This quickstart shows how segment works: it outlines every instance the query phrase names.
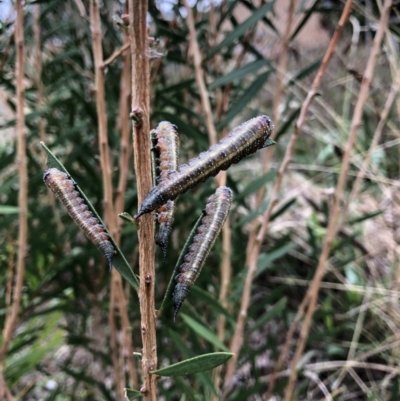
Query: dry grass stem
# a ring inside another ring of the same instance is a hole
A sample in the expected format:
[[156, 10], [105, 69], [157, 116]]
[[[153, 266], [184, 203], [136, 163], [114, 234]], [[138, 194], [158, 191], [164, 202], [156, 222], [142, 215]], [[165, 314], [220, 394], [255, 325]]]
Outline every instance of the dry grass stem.
[[[19, 213], [18, 250], [17, 262], [11, 314], [7, 315], [3, 331], [3, 340], [0, 350], [0, 366], [3, 366], [5, 356], [11, 342], [17, 324], [21, 303], [24, 276], [26, 261], [28, 226], [28, 179], [27, 166], [26, 143], [26, 133], [24, 109], [25, 100], [24, 97], [24, 58], [25, 60], [23, 9], [21, 0], [16, 0], [15, 42], [16, 44], [16, 88], [17, 106], [16, 110], [17, 116], [16, 130], [18, 142], [17, 147], [17, 160], [19, 183], [18, 201]], [[9, 393], [6, 389], [5, 393]]]
[[181, 0], [186, 9], [187, 13], [187, 23], [189, 31], [189, 39], [190, 47], [193, 57], [196, 80], [200, 95], [203, 110], [205, 114], [207, 128], [210, 144], [213, 145], [217, 143], [217, 134], [213, 120], [213, 116], [208, 93], [204, 80], [204, 75], [202, 67], [202, 59], [201, 54], [197, 40], [197, 34], [195, 28], [195, 23], [192, 9], [186, 0]]
[[[385, 0], [378, 29], [374, 41], [367, 63], [360, 89], [360, 92], [355, 107], [350, 130], [349, 137], [342, 160], [342, 167], [337, 186], [335, 190], [335, 199], [326, 234], [323, 247], [313, 281], [306, 295], [309, 300], [307, 310], [300, 334], [300, 338], [291, 366], [291, 373], [288, 385], [286, 388], [284, 401], [291, 401], [297, 377], [297, 373], [298, 363], [303, 352], [316, 306], [317, 298], [321, 282], [325, 272], [325, 266], [329, 256], [333, 241], [336, 235], [338, 227], [339, 214], [341, 211], [341, 202], [345, 185], [347, 180], [347, 174], [354, 145], [361, 122], [364, 105], [368, 98], [370, 85], [380, 47], [387, 25], [391, 4], [391, 0]], [[301, 112], [299, 119], [303, 116]]]
[[[129, 28], [131, 48], [132, 83], [132, 114], [135, 121], [133, 129], [133, 141], [135, 172], [137, 179], [138, 201], [139, 206], [152, 187], [150, 152], [151, 147], [149, 134], [150, 130], [150, 83], [149, 62], [147, 44], [148, 39], [146, 22], [147, 12], [147, 0], [129, 0]], [[145, 400], [157, 400], [156, 376], [149, 373], [157, 367], [157, 353], [155, 307], [154, 292], [155, 279], [154, 248], [154, 223], [152, 214], [147, 214], [142, 216], [138, 222], [139, 262], [140, 279], [139, 296], [143, 350], [142, 355], [142, 372], [143, 384], [141, 388]]]
[[[228, 363], [225, 379], [225, 392], [228, 389], [232, 380], [236, 366], [238, 355], [243, 342], [243, 337], [248, 308], [250, 303], [252, 283], [256, 269], [256, 263], [260, 251], [261, 241], [256, 238], [256, 231], [258, 226], [258, 222], [254, 220], [250, 233], [247, 248], [246, 266], [248, 266], [247, 274], [243, 292], [235, 331], [231, 342], [230, 349], [235, 355]], [[283, 44], [280, 73], [277, 84], [281, 86], [278, 92], [279, 99], [282, 95], [283, 89], [283, 82], [287, 66], [289, 46], [288, 43], [292, 26], [296, 3], [296, 1], [291, 0], [290, 5], [288, 23], [285, 33]], [[268, 221], [272, 213], [272, 210], [277, 202], [277, 194], [279, 193], [280, 185], [275, 196], [270, 202], [269, 208], [264, 216], [268, 216]], [[274, 116], [277, 117], [280, 100], [274, 103]], [[266, 172], [266, 167], [269, 163], [270, 157], [267, 152], [265, 161], [262, 169]], [[257, 205], [261, 204], [263, 193], [262, 189], [257, 196]]]
[[[101, 166], [104, 190], [103, 195], [105, 214], [105, 221], [109, 228], [111, 234], [114, 238], [118, 236], [118, 232], [113, 202], [111, 173], [112, 169], [109, 151], [107, 125], [107, 115], [105, 97], [105, 82], [103, 64], [102, 39], [100, 12], [98, 0], [91, 0], [90, 5], [90, 14], [93, 50], [95, 66], [95, 83], [96, 103]], [[116, 331], [117, 327], [115, 323], [115, 311], [114, 302], [123, 297], [121, 279], [119, 273], [113, 270], [112, 275], [110, 295], [111, 301], [111, 307], [109, 313], [109, 319], [111, 335], [110, 336], [113, 363], [117, 398], [121, 400], [124, 396], [125, 381], [119, 356]], [[121, 309], [124, 302], [119, 301], [117, 306]], [[122, 309], [121, 314], [125, 313]]]

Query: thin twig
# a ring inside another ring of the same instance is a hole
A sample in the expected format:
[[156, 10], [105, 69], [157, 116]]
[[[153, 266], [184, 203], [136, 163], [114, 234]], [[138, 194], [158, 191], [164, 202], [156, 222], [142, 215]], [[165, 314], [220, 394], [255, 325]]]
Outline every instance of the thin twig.
[[193, 57], [196, 79], [197, 85], [199, 89], [202, 106], [205, 115], [210, 145], [214, 145], [217, 141], [217, 134], [213, 120], [213, 116], [210, 103], [207, 89], [204, 80], [204, 76], [202, 66], [202, 59], [200, 49], [197, 40], [197, 36], [192, 8], [188, 4], [187, 0], [181, 0], [187, 12], [187, 18], [186, 18], [189, 31], [190, 46]]
[[[152, 187], [150, 152], [151, 147], [149, 134], [150, 130], [150, 71], [147, 45], [148, 39], [146, 22], [147, 14], [147, 0], [129, 0], [129, 28], [131, 47], [132, 89], [132, 116], [134, 120], [133, 135], [133, 141], [135, 172], [137, 180], [138, 204], [140, 205], [145, 197]], [[141, 388], [145, 401], [156, 400], [157, 396], [157, 375], [151, 375], [150, 371], [155, 370], [157, 366], [157, 349], [154, 289], [155, 282], [154, 243], [154, 223], [152, 214], [146, 214], [140, 218], [138, 226], [139, 256], [140, 285], [139, 290], [139, 298], [141, 318], [141, 330], [143, 346], [142, 361], [142, 372], [143, 384]]]
[[[91, 0], [90, 5], [90, 18], [91, 24], [92, 40], [95, 68], [95, 84], [96, 102], [100, 156], [103, 184], [103, 203], [104, 207], [105, 221], [113, 237], [117, 235], [117, 229], [112, 196], [111, 165], [109, 151], [107, 127], [107, 116], [105, 98], [105, 85], [103, 65], [103, 60], [101, 26], [100, 12], [98, 0]], [[119, 362], [118, 353], [118, 349], [116, 341], [117, 335], [114, 331], [110, 337], [113, 355], [112, 359], [114, 368], [115, 381], [117, 398], [123, 400], [125, 383], [122, 368]], [[111, 284], [111, 305], [113, 305], [116, 296], [118, 281], [121, 280], [119, 273], [113, 270]], [[111, 330], [115, 331], [116, 327], [113, 323], [112, 315], [115, 308], [111, 307], [109, 317]]]
[[[131, 93], [131, 69], [130, 56], [129, 52], [124, 52], [120, 90], [119, 122], [122, 130], [120, 150], [119, 179], [115, 203], [115, 217], [124, 211], [124, 201], [129, 170], [129, 166], [132, 150], [129, 146], [130, 125], [129, 112], [129, 104]], [[121, 276], [117, 284], [118, 288], [116, 292], [118, 298], [118, 302], [121, 318], [121, 323], [123, 335], [123, 344], [126, 349], [125, 355], [127, 362], [132, 387], [137, 389], [138, 383], [137, 374], [133, 358], [132, 332], [127, 309], [128, 303], [123, 290]], [[118, 244], [120, 243], [122, 224], [122, 219], [118, 219], [117, 225], [118, 227], [118, 232], [115, 239]], [[125, 45], [130, 43], [128, 33], [125, 29], [123, 34]], [[128, 3], [125, 3], [125, 12], [128, 13]]]
[[[225, 391], [230, 387], [243, 341], [243, 337], [248, 308], [250, 303], [251, 289], [255, 271], [251, 266], [251, 262], [255, 256], [259, 251], [255, 234], [259, 223], [255, 220], [252, 224], [247, 247], [246, 258], [246, 265], [248, 268], [239, 311], [237, 319], [236, 328], [230, 344], [230, 351], [235, 354], [228, 363], [224, 381], [224, 387]], [[273, 115], [275, 119], [278, 117], [278, 109], [283, 91], [283, 83], [287, 67], [289, 47], [289, 41], [297, 0], [291, 0], [290, 3], [287, 23], [284, 38], [282, 44], [282, 51], [278, 81], [278, 88], [277, 97], [274, 101], [274, 108]], [[264, 191], [262, 188], [257, 195], [257, 205], [261, 204]], [[270, 157], [267, 153], [263, 168], [266, 172], [266, 166], [268, 166]]]
[[113, 53], [110, 57], [103, 62], [102, 67], [104, 69], [109, 65], [117, 58], [123, 53], [127, 50], [128, 50], [130, 46], [130, 42], [128, 41], [126, 42], [125, 42], [123, 46], [115, 51]]
[[[205, 116], [210, 145], [216, 144], [217, 140], [217, 133], [214, 122], [208, 93], [204, 79], [204, 73], [201, 65], [202, 58], [197, 38], [193, 13], [186, 0], [182, 0], [187, 12], [187, 23], [190, 35], [189, 41], [193, 57], [197, 85], [199, 89], [201, 100], [202, 110]], [[231, 233], [228, 218], [224, 225], [222, 232], [223, 250], [221, 268], [221, 288], [219, 296], [219, 300], [222, 305], [226, 307], [229, 284], [231, 276]], [[225, 321], [225, 317], [221, 317], [218, 322], [218, 337], [223, 341]], [[215, 179], [217, 185], [221, 186], [226, 184], [227, 176], [227, 172], [223, 171]], [[214, 375], [214, 384], [217, 391], [219, 390], [220, 374], [220, 369], [216, 369]], [[217, 399], [214, 396], [213, 400]]]
[[18, 141], [17, 156], [19, 183], [18, 203], [19, 211], [18, 255], [17, 258], [16, 279], [13, 296], [12, 311], [10, 315], [6, 315], [6, 319], [3, 334], [3, 342], [0, 349], [0, 366], [3, 365], [5, 356], [12, 339], [18, 321], [18, 317], [21, 305], [21, 301], [25, 267], [26, 261], [28, 226], [28, 182], [27, 167], [26, 144], [26, 132], [24, 110], [24, 55], [25, 49], [24, 45], [23, 16], [22, 0], [16, 0], [15, 42], [17, 50], [16, 61], [16, 86], [17, 108], [17, 120], [16, 129]]
[[298, 344], [291, 366], [291, 373], [288, 384], [286, 388], [284, 401], [291, 401], [297, 377], [297, 366], [304, 349], [315, 309], [320, 286], [323, 277], [325, 272], [325, 266], [330, 254], [333, 241], [337, 232], [339, 215], [341, 211], [341, 205], [342, 197], [347, 178], [347, 172], [349, 167], [352, 152], [361, 122], [363, 109], [368, 97], [370, 84], [375, 67], [377, 57], [379, 53], [381, 44], [387, 25], [392, 0], [385, 0], [378, 30], [375, 36], [374, 41], [367, 63], [360, 90], [359, 96], [355, 107], [348, 139], [342, 161], [342, 169], [335, 192], [335, 200], [330, 217], [325, 239], [323, 247], [313, 281], [305, 297], [309, 298], [309, 304], [302, 327]]
[[[284, 175], [287, 170], [291, 160], [295, 145], [300, 134], [302, 127], [306, 120], [307, 113], [314, 97], [315, 97], [323, 76], [336, 47], [338, 41], [351, 10], [353, 0], [347, 0], [337, 27], [326, 52], [320, 67], [300, 111], [299, 117], [297, 121], [295, 129], [285, 153], [283, 161], [277, 175], [274, 187], [272, 191], [270, 203], [263, 217], [263, 223], [261, 227], [257, 238], [259, 246], [264, 238], [267, 231], [272, 212], [274, 207], [277, 202]], [[274, 370], [271, 381], [269, 384], [267, 396], [271, 396], [276, 382], [274, 374], [280, 369], [282, 364], [286, 357], [295, 330], [293, 324], [288, 333], [285, 341], [285, 345], [281, 352]], [[295, 321], [299, 321], [304, 312], [306, 301], [303, 299], [301, 311], [299, 307]], [[255, 267], [258, 256], [257, 252], [253, 264]]]

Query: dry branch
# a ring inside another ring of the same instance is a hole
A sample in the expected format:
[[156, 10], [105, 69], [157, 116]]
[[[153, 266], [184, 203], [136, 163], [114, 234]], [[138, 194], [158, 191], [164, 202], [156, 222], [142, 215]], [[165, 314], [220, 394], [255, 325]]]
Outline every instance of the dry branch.
[[12, 339], [18, 320], [21, 302], [24, 274], [26, 261], [28, 226], [28, 202], [27, 198], [28, 194], [27, 159], [26, 152], [26, 132], [24, 110], [24, 55], [25, 49], [24, 45], [23, 16], [22, 0], [16, 0], [16, 7], [15, 37], [16, 49], [16, 85], [17, 107], [17, 118], [16, 129], [18, 142], [17, 147], [17, 158], [16, 162], [18, 167], [19, 185], [18, 201], [19, 213], [18, 252], [15, 284], [13, 294], [12, 311], [10, 315], [6, 315], [6, 319], [3, 334], [3, 342], [0, 349], [0, 366], [3, 365], [4, 358]]
[[[392, 0], [385, 0], [382, 12], [378, 30], [375, 36], [373, 45], [367, 63], [354, 112], [348, 140], [342, 160], [342, 166], [337, 186], [335, 190], [335, 200], [329, 221], [323, 247], [312, 283], [305, 297], [308, 299], [308, 307], [300, 334], [300, 339], [291, 366], [291, 373], [288, 385], [286, 388], [284, 401], [291, 401], [297, 377], [297, 366], [303, 352], [316, 306], [317, 298], [324, 273], [326, 264], [329, 257], [333, 241], [337, 233], [339, 216], [341, 212], [341, 203], [347, 177], [352, 152], [361, 122], [363, 109], [368, 97], [370, 85], [381, 43], [387, 26], [390, 8], [392, 3]], [[299, 119], [303, 116], [301, 112]]]
[[[129, 28], [131, 48], [132, 82], [132, 116], [134, 120], [133, 135], [133, 143], [135, 170], [137, 180], [138, 202], [139, 206], [152, 187], [150, 152], [151, 147], [149, 134], [150, 130], [149, 118], [150, 110], [150, 86], [149, 59], [147, 55], [147, 28], [146, 24], [147, 10], [147, 0], [129, 0]], [[143, 347], [142, 360], [142, 370], [143, 384], [141, 388], [145, 400], [156, 400], [157, 396], [156, 389], [156, 376], [149, 373], [157, 367], [157, 354], [154, 287], [155, 282], [154, 247], [154, 226], [152, 214], [145, 214], [138, 222], [139, 258], [140, 281], [139, 294], [141, 321], [141, 330]]]

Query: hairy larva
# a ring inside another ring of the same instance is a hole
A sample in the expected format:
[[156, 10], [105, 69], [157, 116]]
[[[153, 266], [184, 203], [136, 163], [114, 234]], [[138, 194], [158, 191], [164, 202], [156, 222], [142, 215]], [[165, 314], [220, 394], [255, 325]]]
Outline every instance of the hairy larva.
[[[159, 123], [156, 129], [151, 133], [154, 151], [156, 156], [157, 184], [166, 183], [169, 179], [169, 175], [173, 172], [177, 170], [178, 164], [179, 140], [175, 125], [165, 121], [164, 121]], [[159, 207], [156, 212], [158, 227], [158, 232], [156, 238], [156, 244], [159, 245], [162, 251], [164, 259], [166, 258], [168, 239], [170, 233], [172, 229], [172, 225], [174, 220], [174, 212], [175, 208], [173, 200], [170, 200]]]
[[137, 218], [156, 209], [170, 200], [174, 200], [178, 195], [183, 193], [212, 176], [215, 176], [219, 171], [228, 169], [231, 164], [237, 163], [243, 158], [255, 152], [259, 149], [272, 145], [274, 142], [269, 139], [274, 127], [272, 122], [268, 116], [263, 115], [252, 119], [235, 128], [229, 135], [198, 157], [189, 161], [187, 165], [179, 166], [176, 172], [169, 173], [168, 180], [162, 181], [155, 187], [151, 189], [144, 200], [138, 214], [134, 217]]
[[174, 321], [183, 302], [191, 287], [199, 275], [207, 257], [228, 215], [232, 200], [232, 192], [230, 188], [221, 185], [209, 199], [204, 212], [204, 216], [201, 221], [193, 240], [192, 244], [188, 247], [187, 252], [179, 269], [179, 274], [175, 277], [176, 283], [172, 296], [174, 308]]
[[87, 238], [97, 246], [107, 258], [110, 270], [112, 269], [112, 263], [114, 255], [116, 252], [113, 245], [109, 239], [109, 235], [106, 231], [104, 227], [89, 209], [84, 200], [79, 194], [72, 179], [65, 173], [55, 168], [50, 168], [44, 172], [43, 178], [45, 183], [60, 201], [66, 209], [69, 215], [85, 234]]

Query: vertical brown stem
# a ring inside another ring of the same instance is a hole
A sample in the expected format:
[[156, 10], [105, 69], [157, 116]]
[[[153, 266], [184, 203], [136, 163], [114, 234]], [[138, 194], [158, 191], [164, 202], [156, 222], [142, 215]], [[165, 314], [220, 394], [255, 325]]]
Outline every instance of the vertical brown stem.
[[[103, 182], [103, 194], [105, 221], [108, 226], [112, 236], [117, 236], [117, 226], [114, 211], [112, 194], [111, 165], [109, 150], [107, 128], [107, 116], [105, 98], [105, 85], [103, 63], [102, 38], [100, 13], [98, 0], [91, 0], [90, 5], [90, 13], [92, 40], [95, 68], [95, 82], [96, 104], [98, 126], [99, 146], [100, 158]], [[111, 333], [110, 337], [116, 387], [117, 399], [123, 399], [125, 383], [122, 368], [119, 363], [117, 342], [116, 335], [116, 327], [114, 319], [114, 303], [121, 287], [121, 279], [117, 271], [113, 270], [112, 275], [110, 297], [110, 313], [109, 318]]]
[[336, 30], [325, 55], [320, 68], [313, 82], [312, 87], [302, 107], [296, 127], [285, 153], [285, 155], [277, 176], [271, 196], [269, 205], [263, 216], [263, 223], [257, 236], [256, 231], [252, 230], [249, 238], [246, 262], [248, 269], [234, 336], [233, 336], [230, 349], [236, 355], [229, 361], [227, 372], [225, 378], [225, 391], [228, 391], [232, 380], [239, 352], [243, 341], [244, 327], [247, 315], [247, 310], [249, 305], [252, 282], [257, 266], [257, 261], [260, 251], [262, 242], [266, 233], [273, 210], [278, 200], [278, 196], [283, 180], [284, 175], [290, 163], [294, 148], [301, 131], [301, 128], [305, 121], [306, 114], [318, 88], [322, 78], [328, 65], [351, 9], [352, 0], [348, 0], [346, 4]]
[[[216, 144], [217, 140], [217, 133], [213, 119], [213, 115], [209, 98], [209, 94], [205, 84], [204, 75], [202, 67], [202, 57], [197, 39], [197, 35], [195, 27], [193, 12], [187, 1], [188, 0], [182, 0], [187, 12], [187, 23], [190, 35], [189, 41], [194, 63], [196, 81], [200, 94], [202, 109], [205, 116], [210, 145]], [[219, 298], [222, 305], [226, 307], [226, 301], [231, 273], [231, 264], [230, 260], [231, 254], [231, 239], [229, 221], [229, 217], [224, 225], [222, 233], [223, 241], [223, 251], [221, 267], [221, 288]], [[218, 319], [218, 336], [221, 341], [224, 341], [225, 321], [225, 316]], [[227, 172], [223, 170], [216, 178], [217, 185], [226, 185]], [[216, 390], [219, 391], [221, 369], [219, 368], [214, 371], [214, 385]], [[214, 395], [212, 401], [218, 400]]]
[[300, 337], [290, 369], [291, 370], [289, 382], [286, 388], [284, 401], [291, 401], [297, 377], [297, 367], [305, 346], [316, 305], [318, 295], [322, 279], [325, 272], [325, 267], [330, 254], [332, 244], [337, 232], [343, 192], [344, 192], [352, 152], [361, 122], [363, 109], [369, 94], [370, 84], [375, 67], [376, 61], [389, 17], [389, 13], [392, 2], [391, 0], [385, 0], [378, 30], [375, 36], [373, 45], [367, 63], [354, 112], [348, 140], [342, 160], [342, 165], [337, 186], [335, 192], [335, 200], [329, 221], [323, 247], [315, 274], [312, 282], [306, 295], [309, 299], [308, 307], [300, 333]]
[[[150, 103], [150, 86], [149, 59], [147, 55], [147, 29], [146, 25], [147, 9], [147, 0], [129, 0], [129, 14], [130, 18], [129, 28], [131, 45], [132, 79], [132, 117], [134, 121], [133, 134], [134, 163], [137, 180], [138, 200], [139, 206], [152, 186], [150, 151], [150, 139], [149, 135], [150, 127], [149, 121]], [[142, 363], [142, 370], [143, 384], [141, 389], [145, 400], [156, 400], [156, 376], [149, 373], [157, 368], [157, 354], [154, 287], [155, 276], [154, 255], [154, 231], [153, 216], [145, 213], [138, 222], [139, 258], [140, 284], [139, 289], [139, 298], [141, 318], [141, 329], [143, 346]]]
[[189, 29], [190, 41], [190, 47], [193, 54], [194, 67], [195, 67], [196, 82], [199, 89], [202, 105], [203, 110], [205, 114], [206, 119], [206, 123], [208, 132], [210, 144], [212, 145], [216, 144], [217, 140], [217, 135], [215, 127], [210, 103], [207, 89], [204, 80], [204, 76], [202, 66], [201, 67], [202, 59], [200, 49], [197, 41], [197, 37], [194, 20], [193, 12], [187, 1], [188, 0], [183, 0], [183, 3], [187, 11], [187, 24]]
[[18, 251], [16, 274], [16, 279], [13, 296], [12, 313], [6, 316], [5, 326], [3, 332], [3, 342], [0, 349], [0, 370], [2, 370], [3, 362], [17, 324], [21, 301], [23, 283], [26, 260], [28, 225], [27, 217], [28, 211], [27, 194], [28, 196], [28, 187], [26, 147], [26, 133], [24, 113], [24, 50], [23, 13], [22, 0], [16, 0], [16, 7], [15, 39], [17, 56], [16, 57], [16, 77], [17, 119], [16, 129], [18, 141], [17, 159], [19, 182], [19, 192], [18, 196], [19, 216]]
[[[121, 150], [119, 170], [120, 174], [115, 202], [115, 214], [116, 216], [123, 212], [124, 206], [124, 201], [126, 190], [126, 186], [129, 169], [129, 162], [131, 154], [131, 150], [129, 147], [130, 123], [129, 116], [129, 103], [131, 92], [130, 84], [131, 76], [130, 52], [124, 51], [122, 58], [123, 59], [122, 70], [120, 96], [120, 108], [119, 121], [122, 133], [121, 138]], [[133, 358], [132, 332], [127, 310], [128, 303], [122, 287], [122, 281], [119, 275], [119, 279], [117, 283], [118, 289], [116, 293], [118, 300], [118, 305], [121, 316], [121, 323], [123, 334], [123, 344], [126, 349], [125, 355], [126, 355], [130, 378], [132, 387], [137, 389], [137, 374]], [[117, 235], [114, 240], [119, 244], [121, 235], [122, 220], [120, 218], [117, 223], [118, 229]], [[124, 46], [129, 44], [129, 34], [124, 30]], [[128, 11], [126, 2], [126, 12]]]

